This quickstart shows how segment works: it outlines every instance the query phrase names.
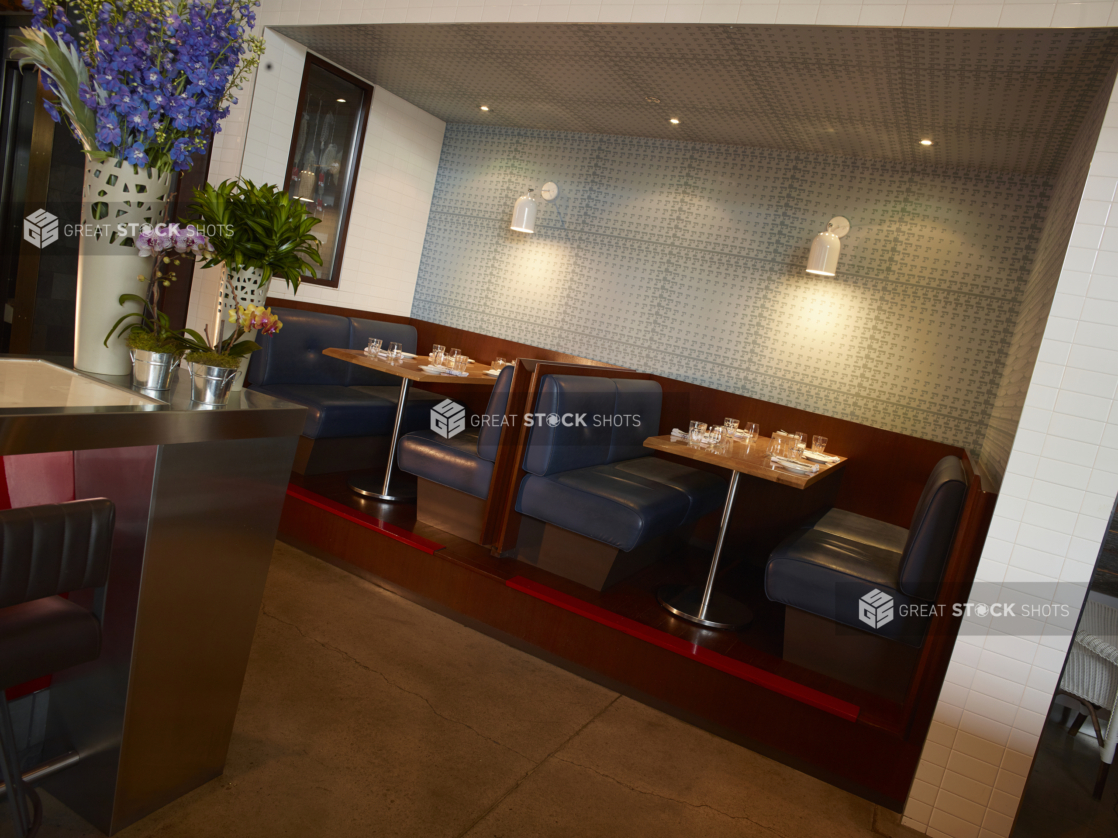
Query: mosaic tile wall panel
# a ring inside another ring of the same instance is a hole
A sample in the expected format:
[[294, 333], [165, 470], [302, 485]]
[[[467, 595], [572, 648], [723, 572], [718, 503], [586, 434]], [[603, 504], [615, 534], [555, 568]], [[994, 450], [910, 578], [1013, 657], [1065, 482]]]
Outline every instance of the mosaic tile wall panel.
[[[1044, 229], [1038, 244], [991, 414], [987, 432], [981, 451], [981, 464], [999, 486], [1004, 476], [1024, 406], [1026, 394], [1035, 369], [1038, 380], [1049, 386], [1059, 386], [1052, 363], [1037, 358], [1061, 277], [1071, 288], [1085, 289], [1091, 277], [1075, 249], [1068, 248], [1082, 199], [1084, 207], [1096, 213], [1110, 194], [1090, 195], [1083, 191], [1108, 103], [1111, 84], [1106, 84], [1097, 96], [1068, 152], [1063, 168], [1055, 182]], [[1108, 217], [1104, 209], [1099, 217], [1090, 218], [1088, 223], [1101, 225]], [[1021, 433], [1038, 437], [1039, 428], [1023, 428]], [[1066, 255], [1070, 261], [1068, 270], [1062, 272]]]
[[[1013, 174], [914, 168], [895, 163], [655, 139], [448, 125], [411, 315], [457, 326], [978, 450], [983, 444], [1049, 197], [1048, 181]], [[852, 221], [835, 279], [810, 276], [804, 270], [812, 238], [838, 213]], [[561, 197], [540, 207], [534, 236], [507, 229], [517, 195], [548, 180], [558, 183]]]

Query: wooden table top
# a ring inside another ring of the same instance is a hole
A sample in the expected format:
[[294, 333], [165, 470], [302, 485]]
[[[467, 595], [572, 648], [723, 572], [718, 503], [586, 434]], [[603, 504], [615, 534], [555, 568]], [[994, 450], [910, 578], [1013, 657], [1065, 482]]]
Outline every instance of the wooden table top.
[[795, 488], [804, 489], [840, 469], [846, 463], [846, 458], [840, 458], [839, 462], [829, 465], [820, 464], [818, 473], [801, 475], [782, 468], [771, 462], [768, 451], [770, 438], [760, 437], [750, 444], [736, 440], [723, 447], [692, 445], [687, 440], [676, 441], [669, 435], [650, 437], [644, 441], [644, 446], [660, 451], [726, 468], [752, 476]]
[[428, 356], [406, 357], [397, 362], [391, 362], [385, 358], [368, 356], [361, 350], [334, 348], [325, 348], [323, 354], [351, 363], [418, 382], [434, 382], [472, 385], [493, 386], [496, 382], [497, 376], [485, 374], [490, 367], [484, 364], [472, 363], [467, 368], [468, 376], [458, 376], [424, 372], [419, 366], [428, 364]]

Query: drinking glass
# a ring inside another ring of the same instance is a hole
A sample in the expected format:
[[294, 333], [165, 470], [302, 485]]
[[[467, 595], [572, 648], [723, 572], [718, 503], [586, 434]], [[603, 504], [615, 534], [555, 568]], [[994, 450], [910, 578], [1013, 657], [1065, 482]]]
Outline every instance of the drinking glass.
[[703, 435], [707, 432], [707, 427], [706, 423], [692, 420], [689, 427], [689, 438], [691, 443], [698, 443], [702, 441]]
[[709, 426], [707, 437], [709, 444], [720, 445], [726, 438], [724, 433], [726, 429], [725, 426]]
[[812, 440], [812, 450], [820, 454], [824, 453], [828, 440], [825, 436], [815, 435]]
[[796, 432], [791, 435], [792, 445], [792, 456], [797, 459], [799, 459], [806, 447], [806, 434], [803, 432]]
[[500, 370], [509, 363], [502, 357], [497, 357], [493, 362], [492, 368]]
[[388, 350], [388, 355], [391, 360], [399, 360], [402, 356], [402, 345], [398, 342], [390, 342]]
[[444, 364], [450, 368], [453, 368], [453, 359], [461, 354], [459, 349], [455, 348], [451, 348], [445, 353], [444, 360]]
[[739, 427], [739, 420], [730, 418], [726, 418], [724, 421], [724, 427], [726, 428], [725, 435], [728, 439], [732, 439]]
[[754, 422], [748, 422], [743, 426], [749, 442], [755, 440], [758, 436], [759, 431], [758, 424]]
[[366, 347], [365, 354], [372, 356], [375, 356], [380, 350], [382, 343], [382, 339], [370, 338]]
[[435, 366], [440, 366], [442, 365], [445, 353], [445, 347], [441, 345], [433, 345], [429, 357], [429, 364]]
[[463, 354], [460, 354], [454, 357], [454, 369], [459, 372], [466, 372], [469, 362], [469, 357]]

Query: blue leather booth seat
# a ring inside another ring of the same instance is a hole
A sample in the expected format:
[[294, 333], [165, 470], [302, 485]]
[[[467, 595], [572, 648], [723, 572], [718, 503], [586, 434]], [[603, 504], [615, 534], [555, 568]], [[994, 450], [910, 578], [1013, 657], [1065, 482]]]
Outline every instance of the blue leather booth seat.
[[[400, 342], [406, 352], [416, 352], [417, 334], [413, 326], [290, 309], [276, 308], [275, 312], [284, 324], [278, 334], [257, 338], [263, 349], [252, 355], [247, 376], [254, 390], [308, 407], [303, 435], [312, 439], [390, 434], [395, 417], [400, 378], [322, 355], [322, 350], [329, 347], [364, 348], [370, 336]], [[437, 395], [411, 388], [404, 427], [427, 425], [430, 407], [442, 399]]]
[[[931, 618], [926, 606], [936, 600], [967, 493], [966, 476], [960, 459], [948, 455], [937, 464], [928, 479], [908, 530], [838, 509], [830, 509], [819, 520], [789, 537], [772, 553], [766, 567], [765, 586], [769, 599], [863, 630], [917, 647], [921, 645]], [[860, 618], [861, 601], [868, 596], [881, 625], [872, 626]], [[892, 600], [891, 611], [884, 597]], [[870, 597], [876, 589], [882, 596]]]
[[530, 473], [522, 480], [515, 509], [521, 513], [627, 551], [722, 507], [728, 484], [715, 475], [653, 457], [642, 441], [658, 432], [662, 393], [659, 385], [653, 381], [553, 375], [543, 380], [535, 414], [558, 420], [538, 422], [531, 429], [523, 467]]
[[447, 440], [429, 429], [408, 434], [401, 439], [398, 454], [398, 463], [401, 469], [412, 474], [483, 499], [487, 498], [507, 407], [514, 367], [510, 365], [502, 370], [494, 387], [484, 415], [480, 418], [478, 430], [466, 430]]

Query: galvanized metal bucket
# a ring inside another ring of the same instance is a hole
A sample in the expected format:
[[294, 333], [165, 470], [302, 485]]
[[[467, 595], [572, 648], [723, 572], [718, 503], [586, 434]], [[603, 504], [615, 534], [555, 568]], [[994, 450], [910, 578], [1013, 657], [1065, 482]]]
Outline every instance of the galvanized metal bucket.
[[238, 370], [201, 364], [190, 363], [190, 368], [192, 379], [192, 400], [199, 403], [211, 405], [222, 405], [227, 402], [232, 385]]
[[133, 380], [135, 386], [145, 389], [160, 391], [169, 389], [171, 379], [175, 370], [179, 365], [179, 357], [171, 353], [158, 353], [145, 350], [130, 349], [130, 355], [132, 360]]

